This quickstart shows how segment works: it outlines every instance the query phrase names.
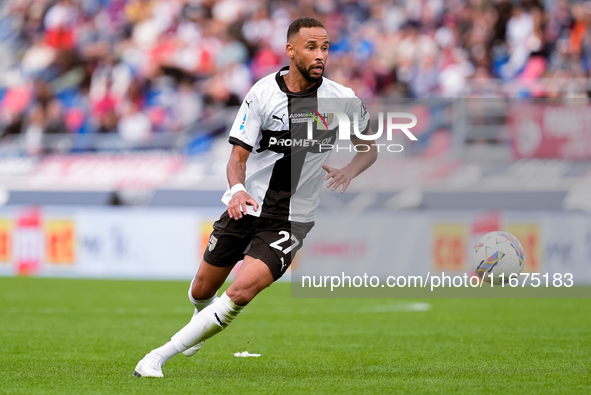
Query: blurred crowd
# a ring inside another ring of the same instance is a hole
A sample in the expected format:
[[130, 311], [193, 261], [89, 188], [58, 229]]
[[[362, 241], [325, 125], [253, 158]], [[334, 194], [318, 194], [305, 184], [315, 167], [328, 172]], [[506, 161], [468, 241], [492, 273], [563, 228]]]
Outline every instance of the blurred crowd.
[[[33, 142], [43, 134], [64, 133], [115, 133], [130, 142], [146, 141], [156, 133], [188, 130], [198, 121], [224, 108], [237, 105], [254, 82], [288, 64], [285, 49], [286, 32], [291, 21], [300, 16], [312, 16], [324, 22], [331, 42], [327, 77], [353, 88], [359, 97], [458, 97], [463, 96], [496, 97], [510, 94], [522, 97], [556, 97], [566, 93], [587, 96], [585, 83], [572, 84], [575, 78], [589, 78], [591, 65], [591, 1], [543, 0], [512, 1], [508, 0], [305, 0], [301, 1], [219, 0], [3, 0], [0, 4], [0, 135], [23, 134]], [[519, 91], [506, 89], [519, 86]]]

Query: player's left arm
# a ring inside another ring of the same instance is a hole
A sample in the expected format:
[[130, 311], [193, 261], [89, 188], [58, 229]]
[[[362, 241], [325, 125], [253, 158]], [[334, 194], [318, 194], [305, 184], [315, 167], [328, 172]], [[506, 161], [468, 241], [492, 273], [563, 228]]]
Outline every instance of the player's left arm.
[[[342, 187], [341, 193], [345, 192], [351, 181], [354, 178], [371, 166], [377, 159], [377, 147], [374, 145], [367, 144], [367, 141], [355, 138], [352, 138], [351, 141], [354, 145], [363, 144], [370, 147], [369, 150], [362, 152], [357, 152], [351, 162], [346, 166], [341, 169], [333, 168], [323, 163], [322, 167], [327, 173], [325, 177], [325, 181], [329, 181], [326, 186], [333, 191], [337, 190], [341, 185]], [[370, 130], [368, 134], [372, 134]]]

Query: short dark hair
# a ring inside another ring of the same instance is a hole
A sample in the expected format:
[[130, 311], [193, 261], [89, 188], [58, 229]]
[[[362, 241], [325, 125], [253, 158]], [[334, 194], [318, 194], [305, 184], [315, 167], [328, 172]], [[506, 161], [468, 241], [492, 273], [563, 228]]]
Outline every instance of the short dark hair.
[[302, 28], [325, 28], [322, 22], [314, 18], [310, 17], [302, 17], [293, 21], [290, 25], [287, 32], [287, 41], [289, 42], [290, 38], [295, 35], [299, 33]]

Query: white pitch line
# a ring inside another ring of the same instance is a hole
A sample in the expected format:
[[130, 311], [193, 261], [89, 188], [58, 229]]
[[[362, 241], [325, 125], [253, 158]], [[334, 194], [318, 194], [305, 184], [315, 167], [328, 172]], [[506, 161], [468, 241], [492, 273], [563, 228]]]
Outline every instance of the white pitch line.
[[431, 310], [432, 306], [431, 304], [422, 302], [415, 302], [413, 303], [404, 303], [398, 304], [384, 305], [368, 306], [364, 308], [358, 310], [357, 313], [386, 313], [409, 312], [422, 312]]

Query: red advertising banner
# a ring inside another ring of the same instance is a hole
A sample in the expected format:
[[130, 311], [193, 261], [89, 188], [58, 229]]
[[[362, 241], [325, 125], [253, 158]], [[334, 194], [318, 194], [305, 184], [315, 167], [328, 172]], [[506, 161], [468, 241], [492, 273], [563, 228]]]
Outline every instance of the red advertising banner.
[[516, 104], [511, 106], [509, 112], [509, 122], [515, 158], [556, 158], [574, 160], [591, 160], [591, 106], [585, 105], [579, 102], [575, 105], [561, 104]]
[[16, 228], [14, 234], [14, 249], [15, 258], [19, 275], [34, 275], [40, 270], [42, 255], [43, 237], [41, 223], [41, 210], [38, 208], [28, 208], [19, 212], [16, 222]]

